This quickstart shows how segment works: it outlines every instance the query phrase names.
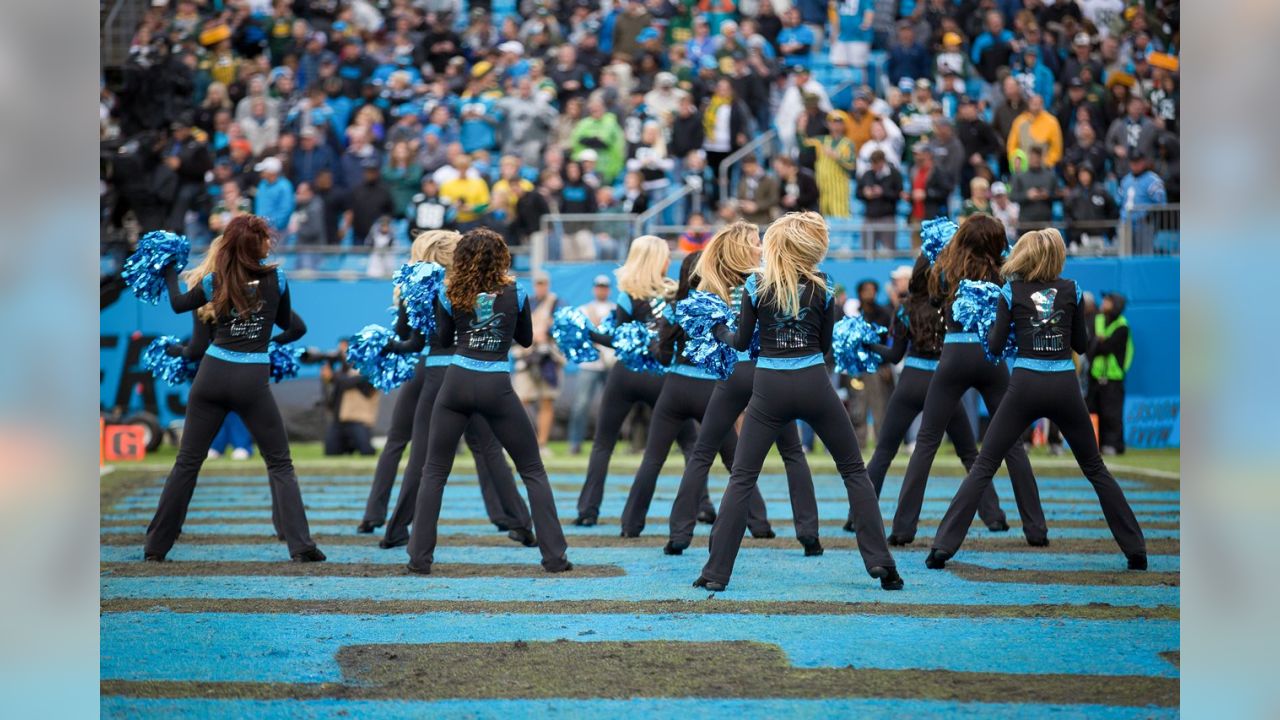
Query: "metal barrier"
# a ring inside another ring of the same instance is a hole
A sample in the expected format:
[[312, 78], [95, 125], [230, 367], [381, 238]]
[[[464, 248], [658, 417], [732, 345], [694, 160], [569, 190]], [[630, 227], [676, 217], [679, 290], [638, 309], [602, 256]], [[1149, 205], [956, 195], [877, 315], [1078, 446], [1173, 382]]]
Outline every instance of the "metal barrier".
[[546, 261], [588, 261], [621, 259], [626, 255], [638, 215], [618, 213], [597, 213], [593, 214], [551, 214], [543, 216], [540, 226], [541, 230], [530, 238], [531, 256], [531, 268], [537, 272]]
[[682, 202], [694, 192], [692, 187], [688, 185], [681, 185], [678, 190], [670, 194], [639, 215], [637, 217], [633, 227], [632, 237], [638, 237], [645, 234], [657, 234], [650, 223], [656, 218], [662, 215], [678, 203]]
[[1180, 255], [1180, 204], [1151, 205], [1136, 204], [1123, 209], [1118, 231], [1120, 251], [1120, 255]]
[[730, 178], [732, 170], [742, 159], [755, 152], [761, 147], [776, 140], [777, 136], [776, 130], [771, 129], [763, 134], [758, 136], [725, 158], [720, 167], [719, 174], [720, 198], [727, 200], [731, 198], [730, 189]]
[[148, 4], [145, 0], [116, 0], [101, 18], [100, 32], [101, 48], [100, 60], [103, 67], [112, 67], [122, 65], [127, 59], [133, 37], [146, 12]]

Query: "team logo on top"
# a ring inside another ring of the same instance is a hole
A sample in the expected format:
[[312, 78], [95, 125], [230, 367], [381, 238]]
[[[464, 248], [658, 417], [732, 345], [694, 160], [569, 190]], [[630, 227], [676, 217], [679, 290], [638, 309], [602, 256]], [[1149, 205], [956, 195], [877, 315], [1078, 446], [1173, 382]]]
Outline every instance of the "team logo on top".
[[650, 299], [649, 304], [651, 311], [650, 316], [646, 322], [646, 326], [652, 331], [657, 332], [659, 319], [665, 317], [668, 303], [665, 298], [659, 296]]
[[[772, 328], [776, 341], [776, 346], [780, 349], [799, 349], [807, 346], [810, 335], [809, 330], [804, 321], [813, 310], [808, 307], [802, 307], [797, 315], [789, 316], [775, 309]], [[804, 298], [808, 287], [805, 283], [799, 283], [797, 289], [799, 297]]]
[[471, 326], [468, 339], [468, 347], [474, 350], [485, 352], [496, 352], [500, 350], [503, 337], [503, 323], [505, 313], [494, 313], [494, 304], [497, 297], [497, 293], [482, 293], [477, 295], [473, 313], [475, 319]]
[[248, 294], [256, 300], [254, 311], [246, 316], [241, 316], [237, 309], [233, 305], [230, 310], [230, 316], [231, 320], [227, 327], [228, 336], [234, 338], [253, 338], [258, 337], [266, 325], [266, 319], [262, 311], [265, 304], [258, 296], [259, 281], [254, 280], [248, 283]]
[[1063, 314], [1062, 310], [1054, 310], [1057, 291], [1056, 287], [1032, 293], [1031, 299], [1035, 309], [1035, 313], [1030, 320], [1033, 328], [1032, 339], [1033, 351], [1058, 352], [1062, 351], [1066, 348], [1065, 337], [1060, 326]]

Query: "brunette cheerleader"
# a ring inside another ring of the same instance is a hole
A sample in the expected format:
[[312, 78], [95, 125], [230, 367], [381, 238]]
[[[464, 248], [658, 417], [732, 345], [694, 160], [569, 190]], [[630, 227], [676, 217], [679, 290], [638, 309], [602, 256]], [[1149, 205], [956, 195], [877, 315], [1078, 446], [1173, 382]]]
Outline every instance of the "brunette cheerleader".
[[1122, 491], [1100, 455], [1091, 420], [1080, 394], [1072, 352], [1084, 354], [1089, 346], [1080, 288], [1074, 281], [1060, 277], [1065, 257], [1064, 239], [1055, 228], [1023, 234], [1004, 263], [1001, 275], [1007, 280], [997, 301], [995, 322], [985, 340], [994, 355], [1002, 352], [1011, 331], [1016, 335], [1017, 355], [1007, 392], [994, 414], [979, 457], [962, 483], [941, 522], [925, 565], [938, 570], [957, 552], [972, 521], [979, 499], [989, 486], [1001, 458], [1012, 448], [1020, 445], [1021, 434], [1035, 420], [1045, 416], [1059, 426], [1080, 467], [1096, 492], [1107, 524], [1128, 561], [1129, 569], [1147, 570], [1146, 546], [1140, 526]]
[[458, 243], [453, 266], [438, 304], [437, 331], [440, 347], [457, 349], [435, 404], [427, 446], [427, 455], [408, 551], [410, 572], [429, 575], [437, 539], [437, 526], [444, 487], [453, 464], [458, 441], [473, 417], [483, 417], [511, 456], [527, 490], [543, 566], [550, 573], [573, 569], [565, 554], [567, 548], [533, 426], [511, 384], [510, 348], [513, 341], [526, 348], [532, 344], [532, 324], [528, 298], [509, 273], [510, 253], [502, 237], [485, 227], [467, 232]]

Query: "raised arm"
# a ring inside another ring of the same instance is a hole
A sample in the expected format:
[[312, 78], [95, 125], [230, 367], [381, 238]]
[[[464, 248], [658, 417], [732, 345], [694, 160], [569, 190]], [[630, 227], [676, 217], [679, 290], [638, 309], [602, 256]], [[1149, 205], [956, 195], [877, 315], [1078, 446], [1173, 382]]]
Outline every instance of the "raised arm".
[[199, 284], [184, 293], [180, 288], [176, 268], [171, 264], [164, 269], [164, 276], [171, 309], [176, 313], [183, 313], [193, 311], [212, 300], [211, 293], [206, 296], [205, 283]]

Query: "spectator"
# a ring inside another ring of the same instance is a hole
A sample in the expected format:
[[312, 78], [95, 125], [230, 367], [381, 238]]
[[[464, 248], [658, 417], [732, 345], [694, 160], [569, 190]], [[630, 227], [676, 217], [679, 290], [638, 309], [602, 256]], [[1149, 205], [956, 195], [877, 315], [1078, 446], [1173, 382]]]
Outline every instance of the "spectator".
[[1099, 248], [1105, 245], [1110, 236], [1109, 227], [1120, 215], [1114, 199], [1101, 183], [1096, 181], [1091, 166], [1083, 165], [1076, 172], [1077, 184], [1068, 192], [1064, 202], [1064, 215], [1067, 222], [1067, 238], [1072, 249], [1083, 247]]
[[[599, 170], [606, 183], [611, 183], [623, 168], [625, 141], [622, 130], [614, 114], [606, 111], [605, 103], [599, 96], [593, 96], [587, 103], [588, 116], [582, 119], [574, 128], [571, 139], [571, 144], [575, 158], [588, 149], [592, 150], [599, 156]], [[638, 0], [630, 0], [633, 6]]]
[[481, 219], [488, 208], [491, 199], [489, 186], [479, 173], [473, 171], [471, 158], [465, 154], [460, 154], [455, 158], [453, 166], [457, 173], [456, 177], [440, 185], [440, 196], [455, 212], [455, 226], [458, 231], [463, 232], [478, 226]]
[[858, 195], [865, 204], [865, 214], [868, 228], [864, 230], [864, 249], [869, 250], [880, 248], [894, 250], [896, 231], [885, 227], [895, 223], [896, 208], [903, 191], [903, 179], [897, 169], [887, 161], [883, 151], [877, 150], [872, 153], [868, 170], [859, 177], [857, 188]]
[[926, 143], [920, 143], [915, 149], [916, 163], [912, 171], [910, 196], [912, 205], [911, 217], [917, 228], [913, 242], [913, 247], [918, 247], [920, 242], [918, 228], [922, 221], [946, 214], [946, 206], [953, 187], [949, 179], [933, 162], [933, 148]]
[[1059, 100], [1055, 114], [1063, 131], [1069, 142], [1074, 138], [1083, 111], [1088, 119], [1087, 124], [1096, 125], [1102, 123], [1101, 110], [1088, 96], [1083, 79], [1073, 76], [1067, 83], [1067, 90], [1064, 96]]
[[544, 270], [534, 274], [534, 291], [528, 300], [531, 313], [533, 342], [528, 348], [519, 347], [514, 350], [515, 372], [513, 383], [517, 396], [530, 412], [535, 422], [540, 452], [547, 455], [554, 417], [554, 403], [559, 394], [561, 370], [566, 361], [550, 337], [552, 317], [559, 304], [559, 298], [550, 291], [550, 277]]
[[517, 155], [509, 154], [503, 156], [499, 162], [499, 178], [491, 187], [491, 205], [499, 205], [497, 198], [499, 194], [504, 195], [506, 202], [501, 209], [505, 212], [514, 215], [519, 198], [522, 194], [534, 191], [535, 187], [533, 183], [523, 177], [523, 167], [521, 158]]
[[517, 201], [515, 217], [510, 231], [513, 239], [517, 244], [527, 244], [543, 234], [541, 225], [543, 217], [553, 212], [560, 212], [559, 195], [562, 185], [561, 176], [555, 170], [544, 170], [540, 177], [539, 183], [534, 192], [522, 194]]
[[381, 178], [380, 168], [376, 158], [368, 157], [362, 169], [363, 177], [361, 183], [351, 190], [350, 199], [350, 208], [347, 212], [346, 225], [353, 232], [353, 241], [355, 245], [364, 245], [368, 242], [371, 230], [379, 219], [394, 214], [395, 208], [391, 195]]
[[[899, 149], [903, 142], [902, 135], [893, 121], [886, 118], [881, 118], [872, 124], [870, 139], [859, 148], [857, 167], [857, 173], [859, 177], [871, 168], [871, 157], [877, 152], [881, 152], [884, 156], [886, 162], [896, 170], [901, 171], [901, 162]], [[891, 137], [889, 131], [894, 133]]]
[[1064, 162], [1067, 174], [1078, 173], [1080, 169], [1088, 168], [1094, 178], [1104, 177], [1107, 161], [1106, 149], [1097, 141], [1094, 127], [1088, 123], [1081, 122], [1076, 125], [1075, 130], [1076, 141], [1067, 150], [1064, 155]]
[[642, 187], [647, 196], [645, 205], [650, 205], [663, 199], [671, 184], [671, 173], [675, 167], [675, 161], [668, 155], [667, 144], [662, 136], [661, 127], [657, 121], [651, 121], [645, 124], [641, 134], [641, 143], [634, 148], [632, 157], [628, 159], [626, 166], [628, 171], [639, 173], [642, 181]]
[[292, 181], [297, 184], [313, 182], [320, 171], [336, 172], [337, 168], [337, 159], [332, 149], [326, 144], [320, 142], [319, 131], [313, 126], [305, 126], [299, 132], [299, 145], [293, 152], [290, 167]]
[[1014, 49], [1015, 35], [1005, 27], [1005, 20], [1002, 13], [992, 10], [985, 15], [985, 30], [974, 39], [970, 49], [971, 59], [981, 79], [990, 86], [997, 81], [999, 68], [1010, 65]]
[[933, 63], [929, 50], [917, 40], [915, 25], [909, 20], [903, 20], [898, 23], [896, 44], [889, 50], [887, 65], [888, 80], [894, 85], [900, 85], [904, 79], [913, 81], [931, 78]]
[[1040, 96], [1046, 105], [1052, 105], [1054, 94], [1054, 76], [1050, 69], [1041, 63], [1040, 51], [1038, 47], [1025, 46], [1022, 53], [1022, 67], [1012, 74], [1027, 96], [1036, 95]]
[[410, 237], [414, 238], [420, 233], [425, 231], [443, 229], [452, 219], [448, 207], [440, 197], [438, 186], [430, 175], [425, 175], [421, 178], [419, 192], [415, 193], [411, 199], [407, 210], [410, 223]]
[[714, 93], [708, 101], [703, 116], [705, 137], [703, 147], [706, 153], [706, 161], [713, 174], [713, 178], [718, 178], [721, 166], [726, 157], [746, 144], [750, 120], [750, 111], [737, 99], [731, 80], [722, 77], [716, 84]]
[[242, 195], [239, 185], [233, 181], [227, 181], [221, 185], [221, 192], [212, 209], [209, 219], [209, 228], [214, 236], [221, 234], [229, 221], [237, 216], [253, 212], [253, 203]]
[[991, 192], [989, 182], [984, 177], [974, 177], [969, 184], [970, 197], [964, 202], [960, 215], [961, 218], [980, 213], [993, 214], [990, 197]]
[[[777, 39], [779, 55], [785, 67], [802, 66], [808, 68], [815, 44], [820, 44], [821, 30], [816, 31], [811, 24], [801, 24], [801, 11], [794, 6], [783, 13], [782, 28]], [[825, 25], [826, 6], [824, 2], [820, 22]]]
[[279, 140], [280, 130], [279, 121], [277, 117], [268, 113], [266, 99], [261, 97], [253, 97], [251, 101], [251, 114], [238, 122], [245, 136], [249, 141], [254, 155], [260, 155], [269, 149], [274, 148]]
[[[1012, 127], [1016, 119], [1026, 111], [1027, 105], [1021, 87], [1013, 77], [1009, 76], [1004, 79], [1002, 84], [1003, 98], [994, 111], [993, 120], [994, 129], [1003, 140], [1002, 146], [1010, 136]], [[1002, 157], [1002, 163], [1007, 173], [1008, 167], [1007, 157]]]
[[[868, 436], [868, 416], [879, 432], [878, 423], [883, 420], [894, 385], [892, 365], [884, 364], [876, 372], [860, 375], [850, 383], [850, 416], [860, 443], [865, 444]], [[860, 314], [866, 321], [887, 328], [893, 316], [888, 309], [878, 303], [879, 285], [873, 279], [860, 281], [856, 290]]]
[[503, 154], [518, 156], [524, 163], [537, 164], [556, 124], [556, 111], [540, 96], [534, 93], [532, 80], [527, 77], [518, 79], [516, 93], [498, 102], [496, 107], [504, 119], [503, 132]]
[[1139, 149], [1133, 149], [1128, 156], [1129, 172], [1121, 179], [1118, 190], [1117, 202], [1120, 208], [1120, 217], [1130, 226], [1134, 246], [1140, 251], [1150, 251], [1153, 247], [1155, 228], [1148, 214], [1147, 206], [1167, 203], [1167, 195], [1163, 180], [1151, 168], [1150, 158]]
[[1038, 95], [1029, 95], [1027, 109], [1014, 121], [1007, 138], [1008, 159], [1011, 169], [1015, 164], [1015, 159], [1024, 158], [1034, 149], [1040, 149], [1043, 163], [1049, 168], [1055, 167], [1063, 156], [1063, 140], [1060, 126], [1056, 118], [1044, 109], [1044, 100]]
[[391, 147], [386, 165], [382, 171], [382, 180], [390, 194], [393, 211], [389, 214], [397, 219], [406, 217], [411, 200], [420, 188], [423, 171], [420, 165], [414, 162], [412, 151], [408, 142], [399, 142]]
[[557, 99], [562, 108], [571, 98], [584, 98], [589, 91], [592, 83], [587, 70], [578, 62], [577, 51], [573, 45], [567, 43], [560, 46], [556, 52], [556, 59], [547, 70], [548, 77], [554, 82], [557, 89]]
[[784, 213], [808, 210], [817, 211], [819, 202], [819, 189], [812, 173], [798, 166], [794, 160], [784, 154], [774, 158], [774, 167], [781, 185], [781, 208]]
[[1007, 241], [1012, 244], [1018, 236], [1018, 229], [1020, 218], [1020, 206], [1010, 199], [1008, 189], [1005, 183], [997, 182], [991, 185], [992, 201], [992, 216], [1001, 221], [1005, 228]]
[[960, 139], [965, 159], [961, 166], [958, 180], [963, 194], [967, 193], [972, 186], [972, 180], [987, 168], [987, 157], [1002, 154], [1003, 144], [993, 127], [979, 116], [977, 104], [970, 98], [966, 97], [959, 102], [955, 127], [955, 134]]
[[473, 65], [471, 81], [459, 99], [458, 109], [460, 138], [463, 151], [469, 154], [479, 150], [495, 150], [497, 146], [497, 134], [503, 120], [497, 107], [497, 99], [499, 92], [493, 89], [495, 73], [492, 64], [485, 59]]
[[295, 194], [295, 209], [290, 219], [288, 231], [298, 245], [316, 246], [325, 244], [324, 219], [324, 209], [323, 200], [314, 193], [310, 184], [303, 182], [298, 185]]
[[1052, 205], [1056, 195], [1058, 179], [1055, 173], [1045, 165], [1042, 150], [1038, 147], [1032, 147], [1028, 155], [1028, 165], [1026, 171], [1013, 175], [1011, 196], [1020, 206], [1020, 218], [1024, 226], [1021, 231], [1047, 226], [1052, 220]]
[[754, 154], [748, 154], [743, 160], [741, 166], [742, 172], [737, 189], [738, 209], [745, 220], [759, 226], [769, 225], [780, 213], [780, 188], [777, 179], [764, 171]]
[[904, 157], [904, 161], [910, 160], [909, 151], [934, 132], [934, 117], [941, 117], [941, 108], [933, 98], [931, 81], [925, 77], [914, 82], [909, 99], [900, 109], [898, 115], [908, 153]]
[[[627, 172], [624, 178], [622, 194], [618, 199], [618, 208], [620, 212], [627, 214], [643, 214], [648, 208], [648, 197], [643, 188], [643, 175], [638, 172]], [[601, 191], [610, 189], [606, 187]]]
[[577, 162], [570, 162], [565, 165], [563, 186], [560, 191], [559, 206], [559, 212], [566, 214], [589, 214], [598, 211], [596, 196], [593, 189], [587, 185], [583, 178], [581, 164]]
[[294, 208], [294, 189], [291, 183], [281, 175], [282, 164], [278, 157], [268, 157], [254, 167], [261, 178], [256, 190], [254, 212], [266, 219], [274, 230], [285, 231]]
[[686, 94], [680, 98], [677, 113], [671, 124], [671, 137], [667, 150], [672, 157], [681, 159], [686, 157], [691, 152], [701, 149], [705, 135], [702, 117], [698, 114], [696, 102], [691, 95]]
[[1117, 119], [1112, 123], [1105, 136], [1105, 143], [1113, 158], [1115, 172], [1117, 176], [1124, 176], [1130, 172], [1128, 165], [1132, 155], [1138, 153], [1148, 158], [1154, 156], [1157, 131], [1154, 123], [1146, 114], [1146, 103], [1141, 97], [1133, 97], [1128, 100], [1126, 115]]
[[1116, 455], [1125, 453], [1124, 415], [1125, 379], [1133, 361], [1134, 346], [1127, 321], [1123, 313], [1126, 305], [1125, 298], [1116, 292], [1104, 296], [1100, 312], [1095, 319], [1094, 338], [1088, 353], [1090, 361], [1090, 378], [1087, 398], [1090, 411], [1097, 415], [1100, 444], [1103, 455]]
[[811, 95], [815, 97], [816, 106], [824, 115], [833, 109], [825, 89], [822, 84], [813, 79], [808, 68], [802, 65], [791, 66], [791, 79], [781, 97], [775, 117], [775, 123], [780, 141], [785, 151], [796, 149], [797, 122], [805, 109], [805, 95]]
[[1072, 43], [1071, 54], [1067, 56], [1063, 66], [1063, 76], [1074, 79], [1079, 77], [1084, 69], [1088, 69], [1094, 78], [1101, 77], [1103, 68], [1101, 63], [1097, 60], [1093, 50], [1093, 45], [1089, 35], [1083, 31], [1075, 35]]
[[320, 374], [328, 406], [332, 414], [324, 439], [324, 455], [329, 456], [346, 455], [356, 453], [370, 456], [376, 454], [371, 442], [372, 429], [377, 417], [379, 397], [374, 387], [345, 361], [349, 342], [345, 339], [339, 342], [339, 355], [343, 359], [337, 369], [327, 363], [321, 365]]
[[[603, 389], [608, 370], [614, 362], [613, 350], [597, 345], [601, 357], [597, 360], [578, 364], [567, 435], [570, 455], [581, 454], [581, 445], [586, 433], [588, 416], [592, 407]], [[594, 325], [598, 326], [614, 312], [615, 304], [609, 300], [612, 288], [610, 278], [604, 274], [595, 276], [592, 291], [593, 299], [579, 308]]]
[[835, 17], [835, 25], [832, 30], [830, 57], [832, 65], [838, 67], [852, 67], [863, 71], [867, 67], [872, 39], [872, 26], [875, 14], [874, 0], [843, 0], [836, 4], [833, 13]]
[[171, 230], [182, 233], [186, 232], [188, 212], [202, 213], [206, 207], [203, 203], [205, 192], [205, 175], [213, 169], [212, 157], [207, 145], [207, 135], [201, 130], [192, 128], [189, 123], [182, 121], [174, 124], [169, 156], [177, 159], [175, 171], [176, 179], [176, 191], [167, 226]]
[[960, 182], [962, 169], [970, 158], [966, 154], [963, 144], [957, 137], [951, 121], [945, 117], [939, 117], [934, 122], [934, 136], [930, 145], [933, 150], [935, 164], [947, 179], [950, 186], [953, 190]]
[[678, 238], [678, 251], [688, 254], [702, 250], [713, 234], [707, 225], [704, 216], [699, 213], [692, 213], [689, 218], [686, 231]]
[[685, 208], [685, 217], [695, 214], [701, 214], [711, 209], [715, 191], [716, 180], [706, 162], [706, 155], [703, 150], [699, 149], [690, 152], [684, 159], [681, 181], [684, 186], [689, 188], [690, 192], [686, 199]]
[[820, 213], [829, 218], [847, 218], [851, 216], [850, 197], [850, 176], [856, 171], [855, 154], [852, 143], [846, 136], [846, 114], [839, 110], [827, 115], [827, 134], [814, 138], [804, 138], [805, 144], [813, 146], [816, 152], [815, 175], [818, 184]]
[[879, 116], [871, 111], [870, 107], [873, 97], [868, 90], [859, 90], [854, 97], [851, 111], [848, 115], [846, 123], [846, 135], [853, 143], [855, 154], [859, 152], [862, 145], [871, 139], [871, 127], [880, 120]]
[[669, 72], [660, 72], [655, 76], [653, 88], [644, 95], [644, 103], [648, 108], [650, 112], [661, 124], [661, 128], [669, 128], [678, 112], [682, 99], [688, 96], [687, 92], [677, 86], [677, 76]]

